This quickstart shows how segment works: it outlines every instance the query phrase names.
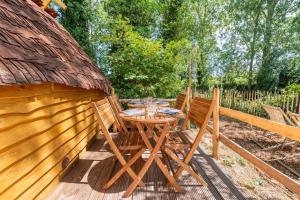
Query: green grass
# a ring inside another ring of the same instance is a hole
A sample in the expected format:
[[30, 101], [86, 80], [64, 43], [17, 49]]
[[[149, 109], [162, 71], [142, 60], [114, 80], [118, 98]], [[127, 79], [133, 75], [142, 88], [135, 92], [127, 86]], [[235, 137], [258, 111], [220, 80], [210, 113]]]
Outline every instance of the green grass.
[[246, 166], [246, 160], [244, 158], [240, 157], [239, 158], [238, 156], [237, 161], [241, 166]]
[[264, 185], [263, 184], [263, 180], [260, 178], [257, 178], [249, 180], [244, 183], [245, 187], [249, 188], [250, 189], [255, 189], [255, 187], [260, 186]]
[[223, 159], [223, 163], [225, 166], [232, 167], [233, 166], [235, 162], [233, 158], [228, 156]]

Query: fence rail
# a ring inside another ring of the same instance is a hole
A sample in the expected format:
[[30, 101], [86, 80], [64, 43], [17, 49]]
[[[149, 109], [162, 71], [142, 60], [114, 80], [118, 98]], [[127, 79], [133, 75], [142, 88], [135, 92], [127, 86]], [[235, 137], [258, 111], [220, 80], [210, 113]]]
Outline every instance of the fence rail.
[[[231, 108], [237, 110], [261, 117], [266, 117], [267, 114], [262, 107], [263, 104], [279, 107], [286, 111], [290, 111], [296, 113], [300, 113], [300, 94], [292, 92], [274, 92], [252, 91], [245, 91], [241, 92], [234, 90], [220, 90], [220, 105], [227, 108]], [[206, 98], [211, 98], [213, 92], [209, 91], [199, 91], [194, 95], [199, 96]]]

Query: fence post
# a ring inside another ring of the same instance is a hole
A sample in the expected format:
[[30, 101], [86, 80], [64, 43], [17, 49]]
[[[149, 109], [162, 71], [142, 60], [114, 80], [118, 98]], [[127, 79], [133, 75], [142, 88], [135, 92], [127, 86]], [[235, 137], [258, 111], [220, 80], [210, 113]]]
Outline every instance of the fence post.
[[230, 107], [234, 109], [235, 103], [235, 92], [233, 89], [232, 94], [232, 98]]
[[220, 95], [219, 90], [218, 88], [214, 88], [213, 97], [214, 102], [215, 100], [215, 107], [213, 113], [213, 136], [212, 134], [213, 150], [212, 155], [215, 159], [219, 159], [219, 115], [220, 105], [219, 107], [220, 99]]
[[[191, 102], [190, 97], [190, 95], [191, 89], [189, 85], [186, 89], [186, 93], [187, 97], [185, 98], [187, 98], [186, 107], [186, 113], [188, 113], [190, 109], [190, 100]], [[186, 127], [189, 131], [190, 127], [190, 121], [187, 122], [187, 127]]]
[[300, 114], [300, 92], [298, 95], [298, 105], [297, 106], [298, 114]]

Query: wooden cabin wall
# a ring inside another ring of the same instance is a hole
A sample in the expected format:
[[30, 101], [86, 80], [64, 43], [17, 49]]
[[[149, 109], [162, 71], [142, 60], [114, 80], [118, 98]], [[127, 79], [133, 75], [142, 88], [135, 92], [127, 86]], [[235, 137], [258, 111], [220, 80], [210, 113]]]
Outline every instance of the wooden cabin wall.
[[95, 135], [98, 129], [90, 102], [96, 100], [103, 98], [104, 94], [96, 90], [86, 90], [57, 85], [47, 85], [24, 86], [0, 87], [0, 199], [8, 200], [17, 198], [27, 200], [36, 198], [41, 199], [45, 198], [59, 182], [60, 178], [73, 161], [77, 159], [78, 155]]

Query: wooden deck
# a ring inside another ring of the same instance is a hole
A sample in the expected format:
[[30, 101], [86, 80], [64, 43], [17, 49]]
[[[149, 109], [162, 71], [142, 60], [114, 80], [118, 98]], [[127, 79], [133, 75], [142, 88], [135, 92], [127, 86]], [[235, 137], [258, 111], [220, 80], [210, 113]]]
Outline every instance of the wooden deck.
[[[48, 196], [47, 200], [99, 200], [122, 199], [122, 195], [132, 181], [127, 175], [122, 176], [120, 180], [113, 187], [106, 191], [102, 191], [101, 187], [107, 180], [110, 173], [109, 172], [112, 168], [112, 155], [106, 148], [106, 146], [102, 140], [96, 140], [80, 157], [79, 161], [74, 167], [61, 181], [61, 182], [53, 192]], [[226, 199], [230, 200], [239, 199], [247, 199], [244, 195], [228, 178], [219, 168], [213, 160], [200, 149], [199, 148], [197, 153], [194, 157], [193, 164], [196, 169], [204, 178], [208, 184], [208, 187], [199, 186], [190, 176], [186, 175], [181, 178], [179, 183], [185, 188], [186, 192], [184, 193], [176, 193], [173, 189], [166, 186], [166, 180], [154, 163], [142, 181], [146, 182], [146, 187], [136, 189], [130, 199], [134, 200], [139, 199], [216, 199]], [[141, 166], [143, 161], [140, 161], [134, 168], [135, 171]], [[118, 164], [114, 170], [118, 170]]]

